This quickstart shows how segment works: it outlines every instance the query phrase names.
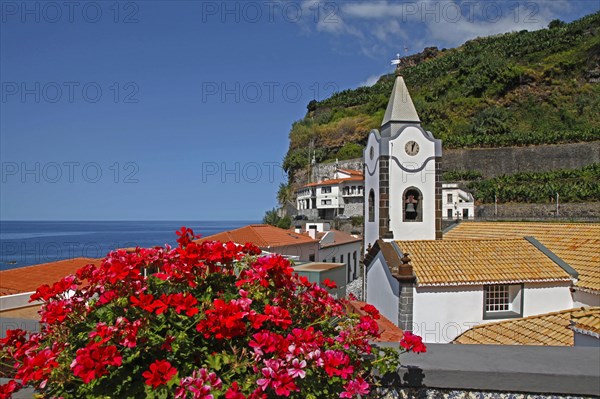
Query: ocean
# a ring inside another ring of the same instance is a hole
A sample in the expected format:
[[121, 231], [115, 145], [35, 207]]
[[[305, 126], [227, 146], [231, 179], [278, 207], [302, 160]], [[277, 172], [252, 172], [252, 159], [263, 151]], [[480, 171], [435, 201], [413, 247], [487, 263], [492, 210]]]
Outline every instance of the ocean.
[[101, 258], [113, 249], [129, 247], [148, 247], [169, 244], [175, 247], [177, 238], [176, 231], [182, 226], [193, 228], [195, 234], [205, 236], [259, 222], [253, 221], [65, 221], [0, 221], [0, 270], [4, 270], [77, 257]]

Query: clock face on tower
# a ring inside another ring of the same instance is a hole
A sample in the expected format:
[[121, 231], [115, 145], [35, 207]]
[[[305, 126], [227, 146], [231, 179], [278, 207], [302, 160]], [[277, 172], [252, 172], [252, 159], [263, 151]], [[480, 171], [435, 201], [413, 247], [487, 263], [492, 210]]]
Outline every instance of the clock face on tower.
[[405, 146], [405, 150], [406, 154], [410, 156], [414, 156], [418, 154], [419, 150], [419, 145], [417, 142], [410, 140], [412, 141], [407, 142]]

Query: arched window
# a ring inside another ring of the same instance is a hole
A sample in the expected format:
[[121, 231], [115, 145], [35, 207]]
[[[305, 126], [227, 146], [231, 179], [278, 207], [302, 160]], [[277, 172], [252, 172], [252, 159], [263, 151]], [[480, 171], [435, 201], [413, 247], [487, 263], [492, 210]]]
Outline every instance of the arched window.
[[422, 193], [417, 188], [413, 187], [409, 187], [404, 191], [403, 198], [403, 220], [406, 222], [422, 222], [423, 218], [422, 211], [422, 204], [423, 200]]
[[374, 222], [375, 220], [375, 198], [374, 191], [372, 188], [369, 193], [368, 200], [368, 222]]

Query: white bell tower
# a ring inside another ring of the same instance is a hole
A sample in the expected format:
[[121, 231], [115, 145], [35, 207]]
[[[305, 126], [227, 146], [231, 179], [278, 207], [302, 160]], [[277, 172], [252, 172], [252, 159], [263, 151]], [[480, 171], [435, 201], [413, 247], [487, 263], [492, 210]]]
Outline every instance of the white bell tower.
[[441, 169], [442, 142], [421, 127], [419, 118], [403, 78], [397, 71], [394, 84], [380, 130], [371, 130], [364, 153], [365, 188], [365, 250], [379, 238], [386, 240], [428, 240], [441, 239]]

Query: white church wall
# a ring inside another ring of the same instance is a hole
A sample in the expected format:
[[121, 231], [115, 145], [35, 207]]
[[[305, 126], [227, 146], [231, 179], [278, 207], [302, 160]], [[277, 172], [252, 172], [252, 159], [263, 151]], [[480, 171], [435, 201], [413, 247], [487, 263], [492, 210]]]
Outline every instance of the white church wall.
[[[366, 252], [370, 244], [372, 246], [379, 237], [379, 164], [378, 160], [380, 155], [379, 141], [377, 139], [377, 134], [372, 131], [369, 135], [367, 145], [364, 151], [364, 159], [365, 163], [364, 172], [365, 179], [364, 190], [364, 251]], [[372, 189], [374, 193], [374, 218], [372, 222], [369, 221], [369, 194]]]
[[426, 343], [448, 343], [465, 331], [483, 322], [483, 286], [459, 286], [455, 287], [416, 287], [413, 296], [413, 332], [421, 336]]
[[366, 302], [373, 305], [387, 318], [396, 325], [398, 320], [399, 296], [399, 283], [392, 275], [384, 260], [383, 256], [380, 251], [373, 260], [367, 270]]
[[[414, 296], [413, 319], [413, 332], [423, 337], [424, 342], [437, 343], [446, 343], [450, 342], [459, 335], [475, 325], [502, 320], [503, 319], [492, 319], [484, 320], [484, 285], [475, 285], [471, 286], [435, 287], [417, 287]], [[523, 317], [553, 312], [568, 309], [573, 307], [568, 283], [555, 283], [525, 283], [523, 291]]]
[[566, 282], [550, 282], [546, 283], [525, 283], [525, 293], [523, 307], [523, 317], [569, 309], [573, 308], [573, 302], [570, 290], [570, 283]]
[[[394, 160], [390, 160], [390, 230], [394, 232], [394, 239], [401, 240], [435, 239], [435, 162], [434, 158], [436, 153], [435, 142], [425, 137], [422, 130], [413, 126], [407, 126], [398, 137], [390, 141], [389, 146], [390, 154], [399, 161], [404, 168], [410, 171], [403, 170]], [[405, 190], [410, 187], [415, 187], [421, 192], [423, 200], [421, 205], [422, 221], [404, 221], [403, 211], [405, 206], [403, 197]], [[419, 147], [418, 153], [413, 156], [408, 156], [405, 150], [406, 144], [411, 141], [415, 141]], [[409, 170], [417, 170], [422, 169], [415, 172]]]

